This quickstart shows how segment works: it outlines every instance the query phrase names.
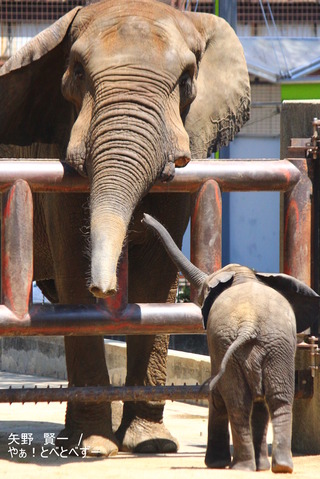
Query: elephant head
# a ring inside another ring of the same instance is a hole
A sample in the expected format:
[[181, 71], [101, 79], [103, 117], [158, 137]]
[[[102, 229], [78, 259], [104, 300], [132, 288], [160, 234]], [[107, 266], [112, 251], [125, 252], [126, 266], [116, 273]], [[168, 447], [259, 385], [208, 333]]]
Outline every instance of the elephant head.
[[316, 321], [319, 321], [320, 311], [320, 296], [311, 288], [301, 281], [289, 275], [272, 273], [258, 273], [247, 267], [236, 264], [230, 264], [219, 270], [209, 275], [205, 274], [188, 260], [176, 245], [167, 230], [154, 218], [144, 213], [144, 222], [156, 231], [173, 262], [177, 267], [194, 286], [198, 288], [199, 292], [198, 301], [201, 307], [205, 326], [212, 306], [216, 298], [226, 289], [234, 285], [250, 281], [256, 281], [261, 282], [277, 291], [288, 300], [294, 312], [296, 320], [296, 328], [298, 333], [302, 332], [313, 325]]
[[83, 8], [77, 7], [42, 32], [6, 62], [0, 71], [0, 143], [25, 146], [40, 143], [58, 145], [61, 159], [89, 178], [90, 188], [91, 262], [91, 292], [98, 297], [104, 297], [115, 292], [117, 263], [132, 214], [138, 203], [157, 179], [169, 180], [174, 176], [174, 166], [181, 167], [187, 164], [191, 157], [204, 157], [229, 142], [248, 117], [250, 94], [248, 75], [241, 45], [231, 27], [223, 20], [213, 15], [182, 12], [162, 3], [150, 0], [105, 0]]

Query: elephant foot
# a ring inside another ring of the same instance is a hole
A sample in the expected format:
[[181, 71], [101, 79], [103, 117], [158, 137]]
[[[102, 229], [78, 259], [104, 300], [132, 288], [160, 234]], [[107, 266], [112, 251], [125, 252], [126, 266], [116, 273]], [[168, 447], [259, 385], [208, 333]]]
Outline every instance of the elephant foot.
[[56, 440], [56, 446], [60, 447], [61, 450], [68, 450], [71, 456], [72, 453], [79, 456], [83, 455], [88, 456], [103, 456], [108, 457], [117, 455], [118, 451], [118, 446], [116, 438], [111, 434], [106, 435], [98, 434], [91, 434], [65, 428], [59, 434]]
[[210, 450], [207, 448], [205, 459], [205, 463], [208, 468], [222, 469], [230, 466], [231, 460], [230, 452], [228, 451], [220, 452], [215, 449], [210, 448]]
[[272, 472], [275, 473], [292, 473], [293, 471], [293, 463], [292, 458], [290, 453], [286, 458], [284, 454], [283, 457], [277, 457], [273, 456], [272, 461]]
[[119, 442], [121, 451], [146, 454], [167, 453], [176, 453], [178, 449], [178, 442], [171, 434], [162, 422], [155, 422], [140, 418], [135, 418], [128, 424], [122, 424], [116, 432], [116, 436]]
[[219, 469], [223, 469], [229, 467], [230, 463], [230, 461], [225, 460], [221, 459], [213, 460], [211, 458], [209, 459], [205, 458], [205, 463], [208, 468]]
[[[293, 473], [293, 463], [291, 451], [290, 447], [288, 447], [288, 444], [281, 444], [278, 438], [278, 444], [274, 437], [272, 456], [272, 472], [277, 473]], [[275, 443], [277, 444], [275, 447]]]
[[254, 460], [249, 460], [251, 459], [247, 460], [242, 460], [244, 461], [238, 460], [233, 460], [231, 464], [230, 469], [236, 470], [249, 471], [256, 471], [256, 465]]
[[258, 457], [260, 458], [256, 458], [256, 470], [259, 471], [265, 471], [270, 469], [270, 462], [268, 458], [269, 457]]
[[65, 427], [59, 434], [56, 440], [56, 445], [62, 449], [68, 450], [70, 455], [74, 454], [78, 455], [79, 451], [88, 456], [103, 456], [107, 457], [116, 455], [119, 449], [117, 440], [112, 429], [111, 410], [111, 403], [94, 403], [68, 402], [66, 414]]
[[275, 473], [292, 473], [293, 471], [293, 465], [290, 466], [289, 464], [275, 464], [273, 465], [272, 466], [272, 472]]

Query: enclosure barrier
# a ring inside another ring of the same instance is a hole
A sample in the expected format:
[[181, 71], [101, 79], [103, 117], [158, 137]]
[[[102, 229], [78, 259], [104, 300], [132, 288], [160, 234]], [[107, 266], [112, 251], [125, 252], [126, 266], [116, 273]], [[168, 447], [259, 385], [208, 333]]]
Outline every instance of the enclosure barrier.
[[[2, 195], [1, 281], [2, 287], [2, 303], [0, 307], [0, 336], [55, 335], [116, 335], [173, 333], [178, 334], [204, 334], [200, 307], [193, 303], [169, 304], [127, 304], [127, 250], [122, 256], [119, 281], [119, 293], [113, 301], [99, 300], [96, 305], [31, 305], [33, 266], [33, 213], [32, 192], [89, 192], [88, 181], [57, 160], [19, 159], [1, 159], [0, 164], [0, 191]], [[177, 169], [174, 180], [169, 183], [155, 183], [150, 193], [190, 193], [192, 197], [191, 232], [191, 260], [204, 271], [211, 272], [221, 267], [221, 225], [222, 211], [221, 192], [240, 191], [279, 191], [285, 193], [284, 212], [284, 272], [294, 275], [310, 285], [312, 278], [311, 262], [312, 200], [312, 179], [309, 175], [310, 160], [302, 158], [293, 160], [196, 160], [189, 163], [185, 168]], [[0, 402], [15, 402], [65, 400], [107, 400], [170, 399], [202, 398], [207, 396], [207, 389], [194, 386], [166, 386], [150, 388], [137, 387], [127, 388], [69, 388], [56, 390], [48, 388], [41, 390], [9, 389], [0, 391]], [[304, 246], [302, 254], [301, 241]]]

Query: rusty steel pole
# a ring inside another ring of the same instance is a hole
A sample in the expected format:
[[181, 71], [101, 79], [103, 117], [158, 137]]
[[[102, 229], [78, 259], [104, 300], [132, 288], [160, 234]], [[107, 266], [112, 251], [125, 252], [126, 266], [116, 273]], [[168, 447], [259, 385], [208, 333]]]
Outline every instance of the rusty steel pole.
[[192, 399], [194, 400], [207, 399], [209, 394], [208, 386], [193, 385], [177, 386], [120, 386], [75, 387], [19, 388], [12, 388], [0, 390], [0, 403], [13, 403], [20, 402], [24, 403], [31, 402], [62, 402], [71, 400], [74, 402], [101, 402], [106, 401], [110, 402], [115, 401], [143, 401], [166, 400], [173, 400], [171, 401]]
[[99, 304], [95, 305], [34, 305], [30, 308], [30, 312], [21, 320], [6, 306], [0, 304], [0, 336], [61, 335], [130, 335], [141, 334], [145, 335], [164, 334], [204, 334], [201, 311], [199, 307], [192, 303], [167, 304], [161, 303], [134, 303], [128, 305], [123, 311], [109, 310]]
[[[154, 193], [188, 192], [195, 193], [206, 180], [213, 179], [218, 182], [222, 191], [286, 191], [299, 181], [299, 171], [289, 161], [283, 160], [214, 160], [193, 160], [183, 168], [176, 169], [174, 180], [168, 183], [156, 182], [149, 192]], [[17, 179], [21, 178], [27, 180], [33, 192], [89, 192], [89, 184], [87, 179], [64, 167], [60, 161], [51, 159], [45, 160], [0, 160], [0, 190], [4, 191]]]
[[[221, 193], [219, 185], [215, 180], [208, 180], [200, 187], [197, 193], [193, 195], [193, 201], [191, 219], [191, 261], [199, 268], [207, 274], [211, 273], [221, 268], [222, 234], [222, 204]], [[192, 299], [196, 297], [197, 292], [191, 287], [191, 295]]]
[[313, 168], [313, 159], [297, 158], [299, 159], [291, 159], [292, 164], [300, 171], [300, 181], [290, 190], [284, 194], [284, 236], [283, 241], [284, 273], [291, 275], [305, 282], [307, 285], [312, 286], [312, 263], [311, 265], [313, 247], [312, 242], [312, 210], [313, 182], [312, 184]]
[[1, 248], [1, 273], [2, 295], [2, 304], [9, 308], [15, 315], [18, 320], [22, 319], [28, 312], [31, 292], [32, 290], [33, 268], [33, 209], [32, 194], [29, 186], [27, 182], [23, 180], [17, 180], [9, 190], [2, 195], [2, 219]]

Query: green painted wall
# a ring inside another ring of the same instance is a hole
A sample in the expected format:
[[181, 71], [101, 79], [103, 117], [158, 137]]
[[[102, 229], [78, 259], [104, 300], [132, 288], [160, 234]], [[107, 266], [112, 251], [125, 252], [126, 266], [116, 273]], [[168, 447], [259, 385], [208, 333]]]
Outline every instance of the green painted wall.
[[281, 100], [301, 100], [316, 99], [320, 99], [320, 83], [294, 83], [290, 84], [281, 84]]

